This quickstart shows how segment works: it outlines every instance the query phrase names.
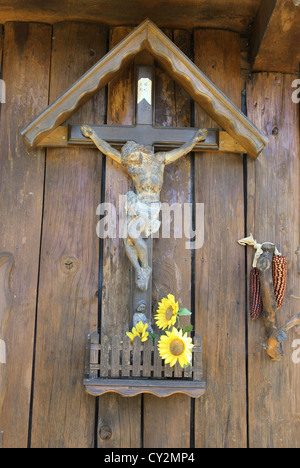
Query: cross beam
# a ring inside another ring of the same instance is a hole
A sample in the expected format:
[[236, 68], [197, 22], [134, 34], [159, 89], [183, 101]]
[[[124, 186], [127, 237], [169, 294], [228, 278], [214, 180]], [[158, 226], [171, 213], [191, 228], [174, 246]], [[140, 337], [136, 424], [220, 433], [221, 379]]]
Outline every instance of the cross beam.
[[[132, 126], [106, 125], [89, 125], [96, 132], [99, 137], [108, 142], [113, 146], [119, 146], [128, 141], [134, 141], [145, 146], [153, 146], [158, 149], [176, 148], [182, 145], [186, 142], [192, 139], [198, 128], [172, 127], [160, 127], [150, 124], [140, 124]], [[219, 133], [217, 129], [209, 129], [207, 139], [203, 142], [201, 142], [195, 146], [195, 151], [200, 149], [206, 151], [219, 149]], [[81, 125], [69, 125], [69, 132], [68, 143], [71, 145], [90, 145], [91, 141], [84, 137], [81, 132]]]

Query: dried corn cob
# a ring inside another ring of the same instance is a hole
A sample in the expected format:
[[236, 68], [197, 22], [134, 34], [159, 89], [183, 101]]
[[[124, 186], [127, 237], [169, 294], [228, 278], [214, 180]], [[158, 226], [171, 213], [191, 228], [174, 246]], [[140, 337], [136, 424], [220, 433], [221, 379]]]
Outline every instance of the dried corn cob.
[[274, 291], [276, 299], [278, 310], [282, 307], [284, 301], [286, 289], [287, 273], [287, 257], [280, 255], [275, 255], [273, 258], [272, 271], [273, 269], [273, 275]]
[[260, 287], [259, 272], [257, 268], [252, 268], [251, 272], [250, 273], [250, 315], [252, 319], [257, 320], [260, 316], [262, 312], [263, 305], [262, 300], [260, 289]]

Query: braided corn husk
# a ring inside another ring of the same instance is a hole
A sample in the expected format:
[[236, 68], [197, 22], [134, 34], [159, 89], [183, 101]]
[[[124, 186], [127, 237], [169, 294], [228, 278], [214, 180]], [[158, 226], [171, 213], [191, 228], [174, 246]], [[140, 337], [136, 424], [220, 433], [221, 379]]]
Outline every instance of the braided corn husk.
[[259, 272], [257, 268], [252, 268], [251, 272], [250, 273], [250, 315], [253, 320], [257, 320], [260, 316], [262, 312], [263, 306], [261, 294], [260, 289], [260, 285]]
[[272, 270], [273, 274], [274, 291], [276, 299], [277, 305], [277, 309], [280, 309], [282, 306], [285, 298], [287, 278], [287, 257], [280, 255], [275, 255], [273, 258]]

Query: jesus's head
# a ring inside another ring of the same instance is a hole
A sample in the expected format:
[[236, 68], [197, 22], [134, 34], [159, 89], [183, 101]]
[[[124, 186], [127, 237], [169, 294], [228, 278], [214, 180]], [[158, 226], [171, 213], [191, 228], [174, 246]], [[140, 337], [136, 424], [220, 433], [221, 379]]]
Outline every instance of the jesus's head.
[[144, 146], [139, 144], [134, 141], [128, 141], [122, 148], [122, 158], [124, 162], [128, 161], [132, 163], [136, 162], [137, 163], [142, 162], [141, 159], [143, 157], [143, 153], [145, 156], [149, 156], [153, 155], [153, 150], [151, 146]]

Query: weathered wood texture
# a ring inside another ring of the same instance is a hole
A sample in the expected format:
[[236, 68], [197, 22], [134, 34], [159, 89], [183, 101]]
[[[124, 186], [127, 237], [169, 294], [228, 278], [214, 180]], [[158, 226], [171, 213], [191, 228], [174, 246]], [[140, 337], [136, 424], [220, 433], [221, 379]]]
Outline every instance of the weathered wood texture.
[[[10, 286], [11, 273], [14, 263], [14, 259], [12, 253], [0, 253], [0, 415], [1, 415], [3, 403], [5, 398], [7, 386], [7, 372], [8, 368], [7, 355], [7, 343], [6, 324], [12, 308], [12, 296]], [[0, 448], [2, 443], [2, 436], [0, 442]], [[1, 434], [4, 432], [1, 428]]]
[[0, 252], [8, 252], [14, 256], [15, 266], [11, 274], [10, 284], [12, 299], [12, 307], [4, 331], [7, 348], [7, 384], [0, 421], [0, 429], [3, 433], [3, 446], [16, 447], [27, 447], [32, 370], [33, 348], [38, 276], [43, 197], [44, 167], [45, 151], [40, 149], [28, 152], [24, 146], [20, 133], [21, 128], [32, 115], [40, 112], [48, 103], [48, 94], [51, 48], [51, 27], [44, 25], [18, 23], [5, 25], [3, 68], [2, 78], [5, 79], [8, 103], [1, 105], [0, 140], [1, 189], [0, 204], [1, 219]]
[[[183, 394], [197, 398], [205, 394], [205, 382], [201, 382], [202, 374], [202, 341], [200, 336], [195, 336], [193, 342], [191, 365], [184, 369], [177, 363], [172, 369], [169, 364], [165, 364], [157, 352], [158, 348], [159, 337], [156, 337], [153, 344], [149, 338], [143, 345], [139, 337], [135, 337], [132, 344], [129, 337], [114, 335], [111, 340], [106, 334], [99, 342], [100, 335], [94, 332], [90, 338], [87, 350], [88, 355], [87, 359], [89, 363], [86, 370], [87, 374], [84, 383], [87, 392], [92, 395], [97, 396], [107, 393], [117, 393], [123, 396], [134, 396], [143, 393], [148, 393], [160, 397], [167, 397], [177, 393]], [[177, 406], [176, 401], [172, 402]]]
[[[162, 198], [170, 203], [195, 201], [205, 203], [205, 239], [203, 248], [192, 252], [185, 250], [184, 239], [154, 240], [154, 304], [170, 291], [185, 306], [193, 308], [194, 294], [196, 331], [203, 338], [204, 366], [203, 380], [207, 381], [207, 394], [193, 405], [187, 396], [178, 395], [162, 400], [148, 395], [126, 398], [116, 395], [105, 395], [98, 400], [85, 394], [83, 383], [86, 334], [95, 331], [122, 335], [129, 327], [129, 297], [130, 265], [119, 239], [104, 239], [101, 253], [96, 232], [96, 208], [101, 199], [113, 202], [131, 186], [120, 167], [107, 160], [102, 173], [102, 156], [94, 149], [48, 149], [46, 159], [43, 149], [27, 151], [20, 137], [20, 129], [86, 71], [106, 52], [108, 31], [92, 24], [59, 24], [55, 25], [23, 24], [5, 24], [2, 76], [7, 85], [7, 103], [1, 106], [0, 137], [1, 183], [0, 210], [2, 219], [0, 231], [0, 321], [3, 316], [0, 338], [7, 344], [7, 385], [0, 384], [0, 404], [3, 397], [3, 409], [0, 415], [0, 443], [5, 447], [141, 447], [246, 447], [248, 433], [250, 447], [299, 447], [299, 365], [292, 363], [293, 339], [299, 337], [299, 331], [290, 331], [289, 340], [283, 344], [285, 355], [280, 363], [272, 363], [261, 345], [267, 338], [263, 321], [248, 322], [248, 335], [245, 329], [245, 288], [249, 277], [245, 273], [245, 251], [236, 241], [252, 231], [258, 241], [273, 241], [288, 258], [288, 288], [285, 303], [278, 315], [279, 326], [284, 325], [298, 310], [298, 302], [290, 299], [291, 294], [299, 296], [296, 249], [299, 245], [299, 107], [291, 99], [293, 75], [255, 74], [247, 88], [248, 117], [271, 139], [268, 148], [255, 162], [248, 158], [243, 172], [243, 157], [238, 155], [197, 154], [167, 167]], [[190, 32], [174, 30], [167, 33], [186, 54], [195, 43], [195, 63], [240, 107], [240, 51], [238, 34], [221, 31], [196, 31], [192, 42]], [[133, 69], [129, 69], [104, 90], [72, 117], [72, 123], [133, 123]], [[190, 119], [190, 100], [158, 66], [156, 98], [157, 123], [163, 125], [212, 125], [211, 121], [197, 108], [195, 123]], [[130, 28], [111, 28], [110, 47], [129, 33]], [[245, 187], [247, 210], [247, 223], [244, 222], [244, 191]], [[159, 359], [156, 355], [153, 373], [159, 374]], [[98, 285], [98, 255], [103, 263]], [[248, 262], [249, 272], [254, 252], [249, 248]], [[246, 386], [246, 361], [248, 365], [248, 390]]]
[[[94, 425], [95, 401], [86, 395], [78, 378], [84, 368], [85, 335], [97, 327], [98, 303], [98, 273], [99, 243], [95, 232], [96, 220], [96, 209], [100, 201], [102, 159], [98, 151], [87, 149], [74, 149], [71, 153], [61, 149], [51, 149], [47, 151], [43, 227], [40, 266], [39, 297], [37, 312], [36, 354], [33, 387], [34, 392], [32, 422], [31, 447], [92, 447], [94, 443]], [[53, 30], [53, 43], [51, 71], [50, 101], [54, 99], [69, 85], [106, 52], [106, 31], [103, 27], [72, 23], [55, 26]], [[97, 97], [87, 103], [76, 115], [76, 119], [93, 121], [103, 123], [105, 111], [104, 93], [100, 93]]]
[[293, 0], [263, 0], [261, 4], [254, 22], [250, 45], [251, 43], [251, 63], [253, 71], [269, 71], [285, 73], [294, 73], [298, 68], [300, 56], [299, 44], [300, 40], [300, 8], [294, 4]]
[[72, 0], [51, 0], [51, 6], [41, 0], [27, 0], [24, 4], [24, 0], [2, 0], [0, 7], [0, 21], [4, 23], [8, 21], [20, 21], [45, 22], [51, 24], [62, 21], [87, 21], [104, 23], [115, 26], [136, 25], [148, 17], [154, 21], [161, 27], [173, 27], [189, 29], [199, 26], [210, 28], [230, 29], [239, 32], [247, 33], [249, 24], [253, 21], [261, 0], [232, 0], [228, 2], [221, 0], [166, 0], [162, 2], [146, 2], [142, 0], [128, 0], [125, 7], [123, 0], [112, 0], [108, 2], [104, 0], [77, 0], [75, 8]]
[[1, 63], [0, 68], [0, 74], [2, 71], [2, 58], [3, 50], [4, 34], [4, 28], [1, 24], [0, 31], [0, 65]]
[[[288, 257], [288, 270], [286, 300], [277, 315], [279, 327], [283, 326], [295, 313], [299, 312], [299, 303], [290, 298], [291, 294], [299, 295], [300, 279], [297, 273], [297, 259], [295, 252], [299, 243], [299, 189], [300, 185], [299, 162], [300, 158], [299, 151], [299, 106], [291, 100], [293, 76], [290, 75], [259, 73], [253, 75], [247, 87], [247, 100], [248, 116], [270, 137], [269, 147], [253, 165], [249, 159], [247, 164], [248, 184], [247, 209], [248, 213], [247, 232], [253, 232], [260, 242], [274, 242], [283, 255]], [[291, 361], [293, 339], [299, 338], [299, 331], [290, 331], [288, 341], [283, 344], [284, 358], [278, 363], [272, 363], [260, 344], [266, 342], [266, 334], [264, 323], [260, 321], [254, 322], [249, 323], [249, 364], [249, 442], [251, 447], [299, 447], [299, 405], [300, 367]], [[249, 249], [248, 265], [249, 269], [253, 259], [253, 249]]]
[[[205, 237], [203, 249], [196, 250], [195, 285], [196, 307], [196, 332], [203, 336], [204, 354], [204, 374], [207, 381], [208, 393], [203, 401], [196, 402], [195, 421], [196, 447], [245, 447], [247, 443], [246, 429], [245, 304], [244, 252], [240, 249], [236, 241], [238, 236], [244, 234], [244, 211], [243, 160], [241, 155], [201, 155], [195, 157], [195, 202], [205, 204], [205, 215], [204, 219]], [[239, 36], [228, 31], [195, 31], [194, 40], [196, 65], [229, 96], [238, 107], [241, 103], [240, 86], [240, 51]], [[196, 108], [196, 125], [203, 126], [211, 123], [201, 109]]]
[[[117, 235], [115, 239], [106, 238], [103, 242], [103, 259], [101, 321], [101, 334], [106, 334], [111, 338], [116, 334], [124, 335], [130, 326], [130, 315], [129, 311], [130, 297], [130, 263], [126, 255], [122, 239]], [[131, 447], [139, 448], [141, 444], [141, 431], [140, 427], [141, 415], [141, 397], [139, 396], [127, 399], [115, 394], [104, 395], [99, 401], [98, 438], [98, 448]], [[131, 65], [122, 74], [111, 81], [108, 87], [107, 114], [107, 124], [132, 125], [134, 120], [134, 69]], [[131, 187], [130, 178], [120, 166], [109, 158], [106, 158], [105, 181], [105, 202], [114, 204], [119, 211], [119, 195], [124, 195]], [[111, 29], [109, 35], [109, 48], [111, 49], [130, 33], [131, 28], [120, 27]], [[103, 428], [110, 427], [109, 436]], [[116, 229], [119, 233], [119, 222]]]
[[[191, 309], [191, 251], [185, 248], [186, 237], [176, 238], [178, 233], [174, 231], [174, 223], [170, 224], [170, 239], [162, 237], [161, 231], [158, 239], [154, 239], [153, 266], [154, 270], [153, 277], [153, 313], [157, 310], [158, 302], [169, 293], [173, 294], [181, 306]], [[183, 395], [176, 395], [164, 400], [159, 400], [155, 397], [146, 395], [144, 399], [144, 447], [174, 447], [174, 437], [176, 437], [176, 446], [182, 448], [190, 446], [190, 409], [191, 403], [189, 398]], [[165, 71], [158, 67], [156, 71], [156, 100], [155, 105], [156, 113], [155, 117], [156, 125], [169, 126], [191, 126], [191, 107], [190, 98], [182, 88], [173, 81]], [[191, 182], [191, 154], [173, 164], [166, 166], [163, 189], [161, 195], [161, 200], [171, 205], [178, 203], [183, 214], [183, 203], [192, 203]], [[187, 31], [176, 31], [165, 30], [165, 34], [190, 58], [192, 50], [191, 41], [192, 37]], [[176, 424], [177, 413], [181, 414], [181, 425]], [[170, 222], [176, 215], [176, 210], [170, 215]], [[176, 412], [171, 410], [176, 407]]]

